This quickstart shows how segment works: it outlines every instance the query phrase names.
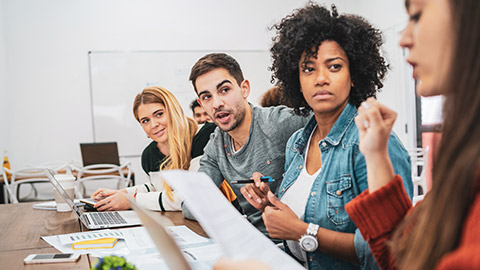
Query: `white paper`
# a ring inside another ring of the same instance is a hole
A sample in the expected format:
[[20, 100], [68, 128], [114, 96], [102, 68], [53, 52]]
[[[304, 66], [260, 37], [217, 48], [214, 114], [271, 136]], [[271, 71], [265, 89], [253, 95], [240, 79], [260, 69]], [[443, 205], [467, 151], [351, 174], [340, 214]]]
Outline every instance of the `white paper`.
[[191, 245], [196, 244], [207, 242], [210, 240], [197, 234], [184, 225], [180, 225], [182, 226], [171, 226], [167, 228], [167, 230], [179, 246]]
[[125, 229], [120, 229], [125, 238], [126, 243], [129, 249], [130, 250], [143, 249], [154, 248], [155, 246], [154, 242], [153, 241], [147, 231], [145, 227], [137, 227], [133, 228]]
[[[218, 245], [211, 243], [199, 247], [187, 248], [182, 250], [186, 255], [185, 257], [189, 263], [193, 270], [211, 270], [214, 264], [218, 259], [221, 253]], [[168, 266], [160, 253], [156, 250], [149, 250], [142, 252], [137, 250], [132, 252], [125, 256], [126, 260], [131, 263], [135, 265], [139, 270], [157, 270], [162, 269], [169, 270]]]
[[200, 261], [211, 261], [212, 263], [218, 260], [222, 254], [220, 246], [216, 244], [212, 244], [210, 245], [188, 248], [183, 249], [182, 252], [186, 254], [186, 256], [187, 260]]
[[104, 229], [106, 230], [89, 231], [85, 232], [73, 233], [68, 234], [58, 235], [59, 240], [62, 245], [70, 245], [74, 243], [83, 241], [100, 239], [105, 238], [124, 238], [121, 231], [120, 230], [116, 230]]
[[112, 248], [96, 249], [79, 249], [81, 250], [72, 249], [72, 245], [62, 245], [57, 235], [52, 236], [43, 236], [42, 238], [49, 244], [58, 250], [62, 253], [86, 254], [91, 254], [97, 257], [101, 257], [114, 254], [124, 255], [129, 253], [127, 246], [123, 240], [119, 240], [116, 245]]
[[[58, 250], [63, 253], [90, 254], [99, 257], [115, 254], [120, 255], [127, 255], [131, 253], [143, 255], [148, 254], [158, 253], [154, 243], [147, 231], [145, 227], [132, 227], [134, 228], [108, 229], [66, 234], [42, 237], [46, 242]], [[191, 253], [201, 260], [209, 255], [200, 253], [206, 249], [201, 249], [202, 246], [212, 246], [209, 250], [212, 252], [219, 249], [213, 247], [213, 242], [209, 239], [200, 236], [185, 226], [172, 226], [167, 228], [182, 249], [192, 248]], [[76, 250], [72, 249], [72, 244], [76, 242], [88, 240], [100, 239], [101, 238], [117, 238], [122, 239], [112, 248]], [[214, 263], [212, 261], [210, 265]]]
[[124, 257], [128, 262], [134, 265], [140, 270], [170, 270], [162, 256], [158, 252], [143, 254], [133, 254], [131, 253]]
[[235, 209], [209, 177], [204, 173], [190, 172], [178, 170], [169, 170], [161, 173], [170, 186], [171, 186], [185, 198], [186, 205], [200, 223], [205, 231], [219, 244], [226, 257], [235, 260], [242, 260], [251, 259], [260, 261], [267, 264], [273, 269], [300, 269], [304, 270], [304, 268], [283, 251], [278, 248], [275, 244], [241, 216], [239, 212]]
[[[121, 231], [127, 245], [130, 250], [152, 248], [156, 246], [147, 231], [145, 227], [137, 227], [133, 228], [114, 230], [116, 231]], [[192, 231], [188, 227], [181, 225], [183, 226], [171, 226], [167, 228], [167, 230], [181, 248], [184, 247], [189, 247], [204, 243], [210, 242], [210, 240], [199, 235]]]

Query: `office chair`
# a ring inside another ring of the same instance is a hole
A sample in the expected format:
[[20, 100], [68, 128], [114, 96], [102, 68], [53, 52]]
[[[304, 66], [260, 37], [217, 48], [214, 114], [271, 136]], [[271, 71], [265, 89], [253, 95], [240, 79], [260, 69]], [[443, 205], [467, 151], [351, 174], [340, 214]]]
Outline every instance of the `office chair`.
[[[132, 179], [131, 181], [132, 174], [131, 163], [128, 162], [120, 166], [113, 164], [97, 164], [89, 165], [79, 168], [78, 169], [75, 192], [77, 198], [88, 198], [95, 191], [99, 188], [104, 188], [107, 186], [112, 186], [111, 182], [117, 183], [112, 189], [122, 189], [132, 185]], [[91, 188], [87, 190], [87, 182]]]

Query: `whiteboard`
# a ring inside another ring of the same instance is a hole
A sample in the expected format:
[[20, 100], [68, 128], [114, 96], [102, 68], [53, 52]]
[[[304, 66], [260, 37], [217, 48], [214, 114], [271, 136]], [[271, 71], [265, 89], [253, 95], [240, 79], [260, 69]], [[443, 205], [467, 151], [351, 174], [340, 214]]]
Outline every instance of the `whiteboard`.
[[[147, 138], [141, 127], [134, 117], [132, 110], [134, 97], [147, 86], [156, 85], [164, 87], [173, 93], [179, 101], [187, 116], [192, 116], [189, 106], [196, 97], [193, 87], [188, 79], [191, 68], [196, 61], [206, 54], [215, 51], [143, 51], [121, 52], [90, 51], [89, 56], [91, 107], [92, 114], [93, 142], [117, 141], [119, 149], [119, 155], [124, 157], [133, 156], [140, 156], [143, 150], [151, 140]], [[258, 104], [262, 94], [274, 85], [270, 84], [271, 74], [268, 68], [271, 64], [270, 52], [259, 51], [223, 51], [236, 59], [241, 67], [245, 78], [250, 81], [251, 92], [248, 100], [254, 104]]]

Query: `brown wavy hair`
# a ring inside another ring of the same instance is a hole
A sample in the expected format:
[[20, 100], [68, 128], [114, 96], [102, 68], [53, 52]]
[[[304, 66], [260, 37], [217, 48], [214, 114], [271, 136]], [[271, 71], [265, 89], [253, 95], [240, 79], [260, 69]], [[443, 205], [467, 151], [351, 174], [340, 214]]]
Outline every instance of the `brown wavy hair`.
[[395, 232], [392, 238], [392, 245], [394, 256], [400, 269], [433, 269], [440, 259], [449, 252], [457, 248], [460, 241], [465, 220], [468, 214], [476, 192], [478, 192], [477, 180], [480, 163], [480, 126], [479, 122], [480, 110], [480, 30], [480, 0], [449, 0], [454, 37], [452, 41], [454, 50], [450, 72], [445, 87], [444, 122], [442, 139], [433, 169], [433, 181], [432, 188], [421, 204], [408, 215]]
[[284, 98], [283, 93], [280, 89], [279, 86], [274, 86], [265, 92], [262, 96], [260, 102], [260, 106], [263, 107], [268, 107], [275, 106], [284, 105], [288, 107], [291, 107], [286, 99]]

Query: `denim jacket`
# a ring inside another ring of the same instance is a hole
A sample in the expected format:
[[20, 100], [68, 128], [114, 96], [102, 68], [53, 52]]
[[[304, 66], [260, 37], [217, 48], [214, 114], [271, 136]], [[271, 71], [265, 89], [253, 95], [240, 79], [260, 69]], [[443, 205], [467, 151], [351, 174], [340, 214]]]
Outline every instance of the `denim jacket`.
[[[368, 188], [366, 166], [364, 157], [359, 150], [359, 137], [358, 130], [354, 122], [357, 111], [355, 106], [348, 103], [327, 136], [318, 143], [321, 152], [322, 170], [314, 181], [305, 209], [304, 222], [313, 223], [330, 230], [355, 234], [354, 243], [360, 265], [356, 265], [332, 257], [326, 254], [315, 251], [307, 254], [308, 269], [374, 269], [378, 268], [366, 242], [345, 210], [345, 205], [364, 190]], [[289, 138], [286, 148], [285, 174], [279, 189], [279, 199], [286, 191], [297, 179], [304, 163], [306, 147], [309, 138], [316, 125], [316, 121], [313, 116], [304, 128], [300, 129]], [[410, 156], [396, 135], [392, 132], [388, 145], [389, 155], [393, 165], [395, 173], [401, 175], [407, 193], [411, 199], [413, 192], [413, 185], [411, 179]]]

